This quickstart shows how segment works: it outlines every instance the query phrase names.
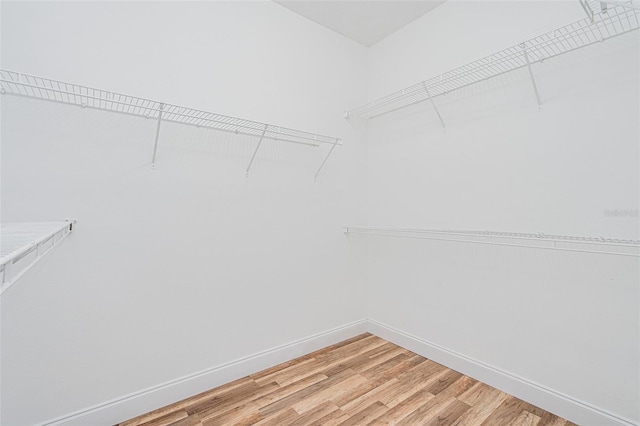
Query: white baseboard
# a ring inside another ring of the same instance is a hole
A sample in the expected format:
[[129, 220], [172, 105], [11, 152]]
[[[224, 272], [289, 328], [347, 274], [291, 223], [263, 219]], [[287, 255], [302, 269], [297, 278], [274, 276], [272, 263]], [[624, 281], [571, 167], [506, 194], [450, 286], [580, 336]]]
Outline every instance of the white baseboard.
[[44, 422], [39, 425], [87, 426], [113, 425], [164, 406], [229, 382], [315, 351], [366, 332], [367, 324], [366, 320], [362, 320], [329, 330], [236, 360], [179, 378], [127, 395]]
[[113, 425], [223, 384], [350, 338], [362, 333], [368, 332], [460, 372], [581, 425], [634, 426], [633, 422], [534, 382], [404, 332], [374, 320], [361, 320], [302, 339], [164, 383], [41, 423], [41, 426]]
[[633, 421], [619, 417], [602, 409], [516, 375], [487, 364], [404, 332], [374, 320], [367, 320], [367, 331], [395, 344], [476, 379], [580, 425], [632, 426], [637, 425]]

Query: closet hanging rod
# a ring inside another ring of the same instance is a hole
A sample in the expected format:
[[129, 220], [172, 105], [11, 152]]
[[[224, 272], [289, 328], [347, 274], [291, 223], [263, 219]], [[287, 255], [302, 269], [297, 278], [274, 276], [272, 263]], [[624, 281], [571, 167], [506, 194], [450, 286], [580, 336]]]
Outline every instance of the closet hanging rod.
[[358, 117], [369, 119], [401, 109], [454, 91], [493, 77], [528, 66], [527, 61], [532, 64], [615, 37], [640, 28], [639, 10], [620, 6], [613, 6], [602, 12], [593, 15], [593, 20], [585, 18], [492, 54], [385, 96], [345, 112], [345, 117]]
[[250, 120], [180, 106], [75, 84], [8, 70], [0, 70], [0, 93], [43, 100], [120, 113], [152, 119], [159, 119], [162, 110], [162, 120], [186, 125], [251, 136], [260, 137], [266, 127], [264, 139], [312, 146], [327, 145], [342, 145], [341, 140], [333, 137]]
[[[449, 230], [398, 228], [344, 226], [344, 234], [355, 234], [416, 239], [483, 244], [556, 250], [626, 256], [640, 257], [640, 241], [636, 240], [616, 239], [597, 237], [555, 235], [540, 233], [517, 233], [490, 231]], [[573, 247], [573, 244], [597, 247], [597, 250]], [[620, 252], [611, 250], [616, 247], [620, 248]], [[517, 240], [521, 243], [503, 241]]]

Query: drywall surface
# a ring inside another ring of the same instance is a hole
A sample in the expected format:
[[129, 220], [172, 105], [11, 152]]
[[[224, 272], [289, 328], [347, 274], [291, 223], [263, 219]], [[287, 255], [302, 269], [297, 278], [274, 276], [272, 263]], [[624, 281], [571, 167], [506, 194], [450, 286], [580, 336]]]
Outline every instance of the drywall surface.
[[[368, 121], [368, 218], [370, 226], [440, 229], [490, 230], [639, 239], [639, 66], [638, 32], [532, 66], [544, 107], [538, 111], [531, 82], [525, 68], [434, 99], [447, 126], [444, 132], [430, 104], [426, 102]], [[621, 257], [446, 242], [369, 237], [368, 272], [369, 318], [500, 369], [629, 422], [637, 423], [639, 394], [638, 259]], [[582, 18], [580, 6], [566, 2], [448, 2], [370, 49], [370, 96], [375, 98], [517, 43], [554, 26]], [[350, 236], [350, 240], [362, 243], [362, 237]]]
[[46, 2], [40, 3], [4, 2], [2, 17], [2, 60], [4, 68], [344, 138], [344, 146], [336, 148], [316, 182], [312, 178], [328, 149], [264, 141], [247, 179], [244, 173], [258, 140], [168, 123], [162, 123], [156, 170], [151, 167], [156, 121], [18, 97], [2, 96], [2, 221], [36, 221], [71, 218], [79, 220], [73, 234], [2, 295], [2, 425], [37, 424], [181, 377], [307, 337], [362, 318], [363, 313], [354, 302], [361, 296], [363, 279], [340, 227], [347, 221], [362, 219], [361, 184], [366, 174], [357, 168], [361, 141], [340, 115], [345, 106], [364, 101], [366, 84], [357, 80], [366, 70], [366, 49], [304, 19], [271, 2]]

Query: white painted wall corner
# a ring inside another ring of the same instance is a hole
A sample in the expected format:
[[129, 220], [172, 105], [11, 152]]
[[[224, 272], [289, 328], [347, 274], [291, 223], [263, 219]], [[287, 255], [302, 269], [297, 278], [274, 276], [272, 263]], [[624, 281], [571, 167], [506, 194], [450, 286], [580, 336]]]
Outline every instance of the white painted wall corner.
[[628, 419], [622, 418], [612, 413], [527, 379], [459, 353], [374, 320], [367, 320], [367, 331], [386, 340], [501, 390], [580, 425], [633, 426], [637, 424]]
[[66, 425], [111, 425], [145, 413], [234, 380], [364, 333], [368, 332], [499, 389], [579, 424], [589, 425], [634, 426], [634, 422], [529, 380], [441, 346], [374, 320], [363, 319], [239, 359], [170, 381], [44, 422], [41, 426]]
[[106, 425], [113, 425], [232, 381], [290, 360], [356, 336], [367, 331], [367, 320], [360, 320], [328, 330], [276, 347], [220, 365], [216, 366], [120, 397], [56, 418], [43, 422], [39, 426], [63, 425], [67, 426]]

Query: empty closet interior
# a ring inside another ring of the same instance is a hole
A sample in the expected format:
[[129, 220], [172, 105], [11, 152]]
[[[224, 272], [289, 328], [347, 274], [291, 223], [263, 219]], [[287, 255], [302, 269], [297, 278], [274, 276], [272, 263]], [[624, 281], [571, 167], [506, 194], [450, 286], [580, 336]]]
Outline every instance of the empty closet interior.
[[2, 425], [110, 425], [366, 332], [477, 379], [581, 425], [637, 425], [640, 421], [640, 48], [640, 7], [637, 1], [300, 1], [184, 2], [1, 2], [0, 98], [2, 255], [0, 408]]

